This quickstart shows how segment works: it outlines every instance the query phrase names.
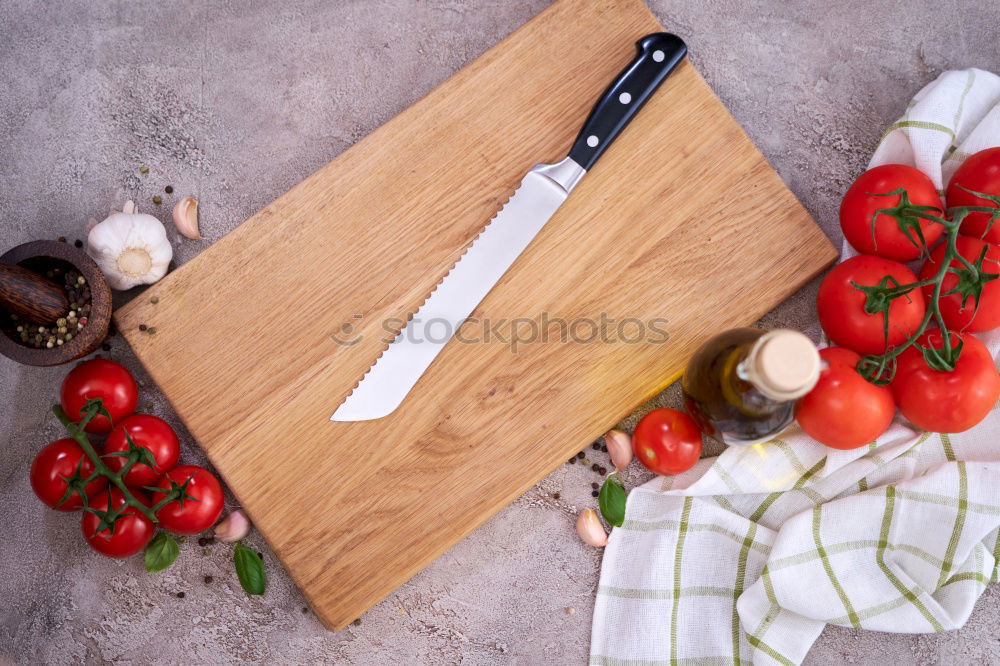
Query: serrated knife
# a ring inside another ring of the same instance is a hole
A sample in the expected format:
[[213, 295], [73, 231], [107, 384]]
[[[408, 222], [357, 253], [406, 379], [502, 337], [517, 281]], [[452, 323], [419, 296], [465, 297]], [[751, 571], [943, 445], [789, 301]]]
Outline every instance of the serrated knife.
[[[331, 417], [335, 421], [364, 421], [384, 417], [396, 409], [454, 334], [556, 211], [576, 185], [621, 132], [686, 54], [686, 46], [680, 38], [668, 33], [652, 33], [636, 42], [637, 55], [602, 94], [586, 120], [567, 157], [555, 164], [538, 164], [527, 173], [510, 199], [487, 225], [449, 272], [438, 284]], [[445, 323], [449, 336], [409, 335], [407, 329], [423, 322]]]

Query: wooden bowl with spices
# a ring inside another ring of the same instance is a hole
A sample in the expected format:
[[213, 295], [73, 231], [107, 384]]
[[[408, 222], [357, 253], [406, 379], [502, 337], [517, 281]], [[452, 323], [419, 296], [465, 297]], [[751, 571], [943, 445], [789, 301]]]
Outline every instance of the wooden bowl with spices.
[[112, 301], [111, 291], [101, 270], [85, 252], [63, 242], [42, 240], [19, 245], [0, 256], [0, 353], [22, 364], [37, 366], [55, 366], [77, 359], [97, 349], [107, 335], [111, 321]]

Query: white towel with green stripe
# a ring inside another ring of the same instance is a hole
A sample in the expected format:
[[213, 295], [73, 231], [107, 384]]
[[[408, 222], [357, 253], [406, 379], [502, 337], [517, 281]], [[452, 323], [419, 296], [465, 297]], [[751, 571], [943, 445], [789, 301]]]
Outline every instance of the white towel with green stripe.
[[[1000, 580], [1000, 413], [997, 409], [970, 432], [950, 436], [917, 431], [900, 419], [872, 445], [851, 451], [829, 450], [795, 428], [774, 441], [749, 447], [733, 447], [678, 477], [659, 477], [630, 492], [624, 525], [612, 531], [604, 556], [594, 612], [590, 664], [612, 666], [669, 664], [800, 663], [826, 623], [881, 631], [923, 633], [960, 628], [988, 583]], [[981, 70], [948, 71], [916, 94], [902, 118], [886, 131], [869, 165], [904, 163], [918, 166], [941, 188], [964, 156], [1000, 144], [1000, 77]], [[981, 336], [996, 358], [1000, 349], [1000, 333]]]

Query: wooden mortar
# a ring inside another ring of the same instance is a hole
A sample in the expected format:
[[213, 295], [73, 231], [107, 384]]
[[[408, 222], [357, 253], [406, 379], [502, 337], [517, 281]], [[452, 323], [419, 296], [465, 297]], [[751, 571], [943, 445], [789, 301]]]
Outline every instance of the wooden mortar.
[[[85, 252], [62, 242], [42, 240], [19, 245], [0, 256], [0, 264], [14, 265], [38, 275], [40, 281], [35, 281], [30, 275], [16, 268], [3, 270], [2, 275], [10, 280], [9, 285], [14, 293], [7, 292], [7, 302], [11, 305], [9, 310], [0, 303], [0, 347], [0, 353], [20, 363], [36, 366], [55, 366], [77, 359], [97, 349], [106, 337], [111, 322], [112, 300], [111, 291], [102, 272], [97, 265]], [[11, 311], [22, 316], [20, 309], [26, 303], [43, 303], [38, 316], [50, 316], [58, 306], [43, 277], [45, 272], [54, 268], [77, 271], [85, 278], [91, 293], [91, 307], [87, 323], [71, 341], [56, 347], [39, 349], [25, 345], [20, 341], [15, 324], [7, 315]], [[15, 295], [19, 304], [15, 305], [10, 301]], [[37, 292], [31, 291], [33, 284]]]

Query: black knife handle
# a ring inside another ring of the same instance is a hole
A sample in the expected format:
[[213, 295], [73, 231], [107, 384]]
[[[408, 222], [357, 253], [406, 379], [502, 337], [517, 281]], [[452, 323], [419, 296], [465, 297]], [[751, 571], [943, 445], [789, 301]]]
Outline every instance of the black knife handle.
[[618, 76], [604, 92], [595, 105], [583, 126], [568, 156], [587, 171], [593, 165], [683, 58], [688, 50], [680, 38], [672, 34], [662, 32], [646, 35], [636, 42], [637, 56]]

